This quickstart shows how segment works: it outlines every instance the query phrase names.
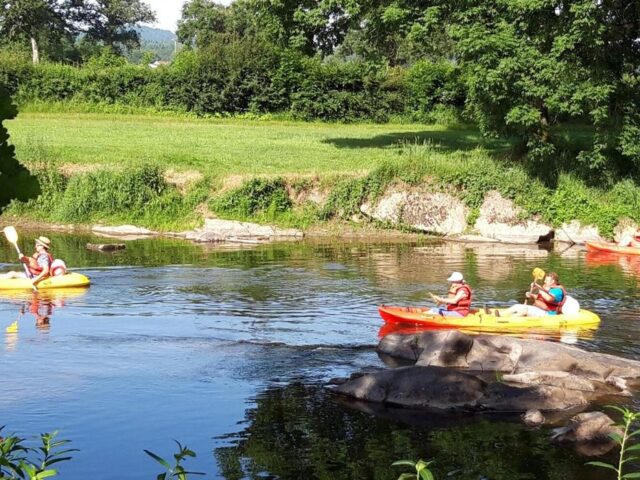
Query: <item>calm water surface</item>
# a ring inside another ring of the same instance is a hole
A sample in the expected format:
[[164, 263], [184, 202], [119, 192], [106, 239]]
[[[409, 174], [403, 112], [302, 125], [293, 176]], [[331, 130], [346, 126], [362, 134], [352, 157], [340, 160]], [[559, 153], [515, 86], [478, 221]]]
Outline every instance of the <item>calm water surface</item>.
[[[396, 479], [400, 471], [389, 466], [397, 458], [435, 458], [437, 479], [609, 479], [603, 472], [583, 466], [586, 460], [567, 448], [550, 445], [545, 431], [526, 430], [514, 419], [464, 415], [444, 416], [397, 410], [371, 410], [370, 406], [349, 404], [328, 394], [323, 387], [329, 379], [384, 365], [374, 351], [382, 321], [377, 314], [377, 304], [422, 304], [428, 291], [443, 292], [449, 271], [462, 270], [473, 286], [478, 304], [497, 305], [521, 300], [534, 266], [556, 271], [583, 306], [600, 314], [604, 322], [596, 332], [564, 332], [547, 338], [573, 342], [586, 349], [638, 358], [640, 258], [590, 256], [575, 248], [553, 252], [535, 247], [477, 246], [437, 243], [309, 243], [262, 246], [240, 250], [198, 246], [171, 240], [129, 241], [127, 251], [109, 254], [86, 251], [84, 244], [94, 238], [51, 234], [57, 255], [93, 279], [89, 290], [0, 297], [2, 392], [0, 396], [0, 426], [25, 436], [58, 429], [79, 451], [73, 461], [59, 465], [62, 479], [151, 479], [161, 471], [142, 449], [168, 457], [175, 451], [174, 438], [196, 451], [199, 457], [186, 463], [193, 470], [207, 472], [206, 478], [255, 478]], [[5, 271], [14, 258], [8, 246], [0, 255]]]

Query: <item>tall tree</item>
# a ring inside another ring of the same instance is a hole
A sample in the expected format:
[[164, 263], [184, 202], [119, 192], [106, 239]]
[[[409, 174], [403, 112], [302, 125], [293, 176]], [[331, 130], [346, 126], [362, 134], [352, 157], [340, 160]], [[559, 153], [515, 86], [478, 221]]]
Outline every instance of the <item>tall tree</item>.
[[121, 51], [123, 46], [131, 48], [140, 46], [140, 37], [136, 27], [141, 23], [153, 22], [156, 18], [155, 13], [150, 6], [140, 0], [92, 0], [89, 7], [88, 14], [89, 18], [86, 33], [87, 37], [95, 42], [111, 47], [116, 51]]
[[225, 6], [209, 0], [189, 0], [183, 5], [181, 18], [178, 23], [177, 35], [178, 39], [182, 44], [202, 47], [213, 43], [216, 36], [227, 32], [227, 20], [229, 16], [229, 8]]
[[58, 42], [65, 37], [70, 37], [76, 32], [85, 12], [84, 0], [0, 0], [0, 34], [12, 41], [18, 41], [22, 40], [29, 41], [31, 45], [33, 62], [37, 64], [40, 60], [40, 43], [46, 39], [50, 42]]
[[522, 135], [534, 157], [554, 161], [559, 158], [554, 127], [571, 119], [590, 122], [593, 126], [592, 147], [584, 149], [577, 157], [583, 166], [594, 171], [610, 171], [614, 168], [625, 174], [632, 173], [629, 158], [640, 164], [638, 142], [628, 142], [638, 130], [638, 94], [640, 55], [640, 3], [621, 0], [469, 0], [462, 2], [440, 1], [441, 17], [454, 41], [457, 61], [463, 66], [468, 90], [467, 107], [484, 131]]
[[6, 207], [13, 199], [17, 199], [25, 201], [36, 196], [41, 192], [37, 181], [22, 164], [19, 163], [15, 156], [15, 149], [9, 142], [9, 134], [2, 121], [13, 119], [17, 114], [17, 110], [12, 103], [8, 93], [4, 87], [0, 86], [0, 211]]

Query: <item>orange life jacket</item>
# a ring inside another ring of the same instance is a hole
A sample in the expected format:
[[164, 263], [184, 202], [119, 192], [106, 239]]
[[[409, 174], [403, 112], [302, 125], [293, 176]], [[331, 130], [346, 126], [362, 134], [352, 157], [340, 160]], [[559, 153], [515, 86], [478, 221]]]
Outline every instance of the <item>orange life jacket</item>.
[[449, 289], [449, 294], [455, 296], [458, 292], [461, 289], [465, 290], [467, 294], [466, 298], [461, 299], [455, 304], [451, 304], [447, 305], [447, 311], [455, 311], [459, 313], [464, 316], [468, 315], [470, 309], [472, 298], [472, 290], [467, 284], [463, 284], [457, 287], [453, 286]]
[[[538, 293], [535, 300], [542, 302], [545, 306], [546, 311], [554, 311], [557, 313], [561, 313], [561, 309], [565, 302], [567, 297], [566, 291], [563, 286], [557, 285], [551, 288], [561, 288], [563, 295], [562, 300], [559, 302], [555, 301], [555, 299], [547, 300]], [[549, 292], [545, 292], [552, 296]]]
[[[35, 277], [42, 273], [43, 269], [40, 265], [37, 264], [37, 257], [40, 256], [36, 253], [32, 257], [35, 261], [33, 262], [29, 261], [28, 266], [29, 271], [32, 277]], [[48, 256], [49, 260], [49, 265], [51, 265], [54, 259], [52, 255], [51, 254], [47, 252], [46, 255]]]

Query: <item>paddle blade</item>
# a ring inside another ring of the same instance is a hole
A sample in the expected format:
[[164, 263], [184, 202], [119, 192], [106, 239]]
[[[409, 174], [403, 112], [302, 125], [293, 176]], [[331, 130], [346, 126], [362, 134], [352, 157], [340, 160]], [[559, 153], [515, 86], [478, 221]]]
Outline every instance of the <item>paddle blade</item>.
[[545, 271], [540, 268], [535, 268], [532, 273], [532, 275], [535, 281], [541, 281], [544, 279], [545, 275]]
[[18, 235], [16, 229], [12, 226], [8, 226], [3, 229], [3, 231], [5, 236], [10, 243], [15, 244], [17, 243], [18, 239]]

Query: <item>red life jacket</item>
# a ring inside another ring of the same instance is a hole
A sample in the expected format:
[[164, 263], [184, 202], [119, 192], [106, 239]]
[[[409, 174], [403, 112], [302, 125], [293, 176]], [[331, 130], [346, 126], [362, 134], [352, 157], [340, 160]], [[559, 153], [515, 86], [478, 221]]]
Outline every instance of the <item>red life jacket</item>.
[[456, 295], [460, 289], [464, 289], [467, 293], [467, 297], [460, 300], [455, 304], [451, 304], [447, 305], [447, 311], [455, 311], [459, 313], [464, 316], [468, 315], [470, 309], [472, 298], [472, 290], [467, 284], [463, 284], [457, 288], [453, 287], [449, 290], [449, 294]]
[[[541, 302], [544, 303], [547, 311], [554, 311], [557, 313], [561, 313], [562, 307], [566, 300], [567, 296], [566, 291], [562, 285], [557, 285], [551, 288], [561, 288], [563, 295], [561, 302], [557, 302], [554, 300], [547, 300], [538, 293], [536, 299]], [[547, 293], [553, 297], [548, 291]]]
[[[41, 266], [37, 264], [37, 258], [40, 255], [34, 254], [36, 255], [32, 257], [35, 261], [36, 262], [31, 262], [31, 260], [28, 264], [27, 263], [30, 274], [34, 277], [38, 276], [44, 270]], [[54, 259], [52, 255], [51, 254], [47, 252], [46, 255], [48, 256], [49, 260], [49, 265], [51, 265]]]

